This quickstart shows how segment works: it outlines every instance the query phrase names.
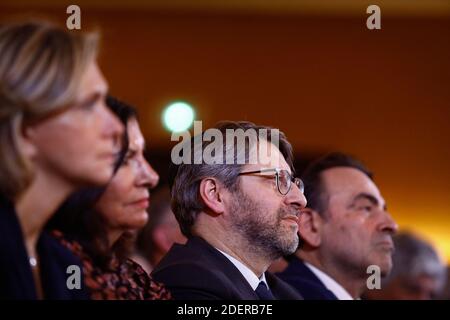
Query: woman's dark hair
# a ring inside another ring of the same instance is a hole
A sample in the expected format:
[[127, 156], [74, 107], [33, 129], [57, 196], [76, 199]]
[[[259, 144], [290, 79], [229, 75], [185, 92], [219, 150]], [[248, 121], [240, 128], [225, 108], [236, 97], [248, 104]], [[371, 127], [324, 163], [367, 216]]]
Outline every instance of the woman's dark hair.
[[[80, 242], [87, 254], [93, 259], [94, 263], [104, 269], [109, 268], [109, 263], [114, 255], [122, 261], [128, 257], [129, 252], [134, 244], [135, 237], [133, 233], [129, 232], [125, 232], [113, 245], [112, 249], [110, 248], [105, 227], [105, 221], [101, 214], [95, 211], [94, 207], [96, 203], [105, 191], [107, 186], [97, 187], [85, 188], [71, 195], [60, 207], [48, 223], [46, 229], [50, 231], [54, 230], [58, 230], [62, 232], [66, 238]], [[135, 108], [111, 96], [107, 96], [106, 103], [109, 108], [120, 120], [126, 128], [129, 120], [137, 117], [137, 113]], [[114, 173], [119, 169], [128, 151], [128, 137], [127, 130], [124, 130], [123, 141], [122, 147], [114, 171]]]
[[[110, 95], [108, 95], [106, 99], [106, 104], [111, 111], [119, 118], [126, 128], [128, 121], [133, 118], [137, 120], [137, 113], [135, 108], [125, 103]], [[129, 140], [128, 135], [126, 129], [123, 134], [122, 143], [123, 147], [122, 148], [115, 168], [115, 172], [120, 167], [128, 150], [129, 144]]]

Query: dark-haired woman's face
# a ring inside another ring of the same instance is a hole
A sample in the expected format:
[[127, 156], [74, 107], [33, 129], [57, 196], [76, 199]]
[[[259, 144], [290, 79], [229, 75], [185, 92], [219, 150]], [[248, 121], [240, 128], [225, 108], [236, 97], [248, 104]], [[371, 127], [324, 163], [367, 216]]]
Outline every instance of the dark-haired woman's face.
[[145, 141], [140, 129], [138, 122], [134, 118], [128, 121], [127, 130], [129, 141], [129, 149], [123, 163], [114, 176], [96, 205], [96, 209], [103, 217], [106, 221], [109, 229], [122, 230], [138, 229], [144, 227], [147, 222], [148, 216], [147, 211], [150, 197], [149, 190], [157, 185], [159, 179], [158, 175], [149, 164], [144, 157]]

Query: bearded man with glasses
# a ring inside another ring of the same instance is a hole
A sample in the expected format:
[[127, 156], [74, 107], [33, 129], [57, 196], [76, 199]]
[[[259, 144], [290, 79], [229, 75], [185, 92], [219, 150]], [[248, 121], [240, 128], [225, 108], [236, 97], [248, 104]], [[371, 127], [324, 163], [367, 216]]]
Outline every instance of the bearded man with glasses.
[[[152, 273], [155, 279], [166, 284], [175, 299], [213, 299], [242, 300], [303, 299], [294, 289], [280, 279], [266, 271], [271, 263], [282, 256], [292, 254], [298, 247], [298, 217], [301, 209], [305, 208], [306, 200], [303, 194], [303, 184], [300, 179], [294, 177], [291, 146], [282, 132], [274, 136], [270, 134], [263, 138], [248, 141], [245, 147], [246, 161], [251, 151], [260, 148], [268, 151], [271, 165], [259, 160], [255, 162], [248, 161], [243, 164], [236, 158], [240, 150], [235, 150], [234, 162], [208, 164], [204, 162], [200, 164], [186, 164], [172, 165], [169, 173], [172, 199], [172, 208], [183, 233], [188, 239], [185, 245], [175, 244]], [[271, 128], [256, 125], [249, 122], [223, 122], [214, 127], [224, 135], [228, 130], [266, 130]], [[230, 145], [223, 143], [223, 153], [230, 152]], [[202, 150], [212, 142], [202, 139]], [[238, 149], [235, 139], [231, 149]], [[188, 142], [193, 149], [195, 138]]]

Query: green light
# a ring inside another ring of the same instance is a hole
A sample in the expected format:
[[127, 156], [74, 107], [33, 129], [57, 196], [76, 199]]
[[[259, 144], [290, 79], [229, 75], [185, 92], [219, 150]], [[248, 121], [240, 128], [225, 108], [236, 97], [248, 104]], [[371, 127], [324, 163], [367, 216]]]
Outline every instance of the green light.
[[179, 132], [187, 130], [192, 124], [194, 119], [194, 112], [192, 106], [184, 102], [175, 102], [166, 107], [163, 113], [163, 123], [170, 131], [175, 132]]

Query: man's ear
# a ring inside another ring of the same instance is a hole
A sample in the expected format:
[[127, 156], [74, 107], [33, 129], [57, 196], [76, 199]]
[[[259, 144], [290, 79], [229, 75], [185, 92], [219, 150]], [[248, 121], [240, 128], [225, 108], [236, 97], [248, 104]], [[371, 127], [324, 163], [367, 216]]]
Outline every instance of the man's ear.
[[202, 180], [200, 184], [199, 192], [202, 199], [207, 209], [206, 212], [215, 215], [219, 215], [223, 213], [225, 208], [223, 198], [222, 192], [223, 188], [222, 184], [215, 178], [208, 178]]
[[305, 208], [301, 210], [298, 221], [299, 229], [299, 234], [301, 238], [307, 244], [312, 247], [315, 248], [319, 247], [321, 243], [321, 233], [322, 229], [323, 219], [318, 212], [309, 208]]

